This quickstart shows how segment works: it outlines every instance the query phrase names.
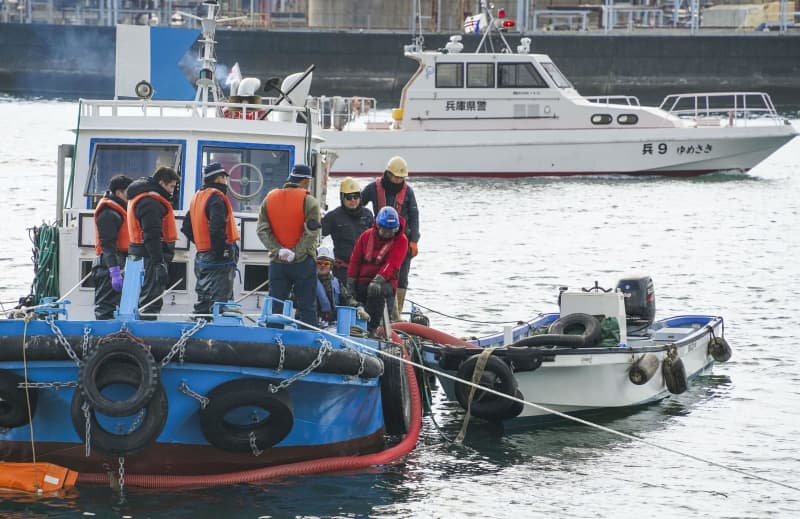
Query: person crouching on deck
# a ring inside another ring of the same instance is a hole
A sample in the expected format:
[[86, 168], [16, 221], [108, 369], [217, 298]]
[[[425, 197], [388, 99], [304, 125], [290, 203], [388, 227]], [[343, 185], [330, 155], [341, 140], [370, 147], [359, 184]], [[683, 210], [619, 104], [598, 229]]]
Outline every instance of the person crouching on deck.
[[316, 294], [316, 246], [319, 240], [320, 228], [320, 207], [318, 201], [307, 191], [312, 177], [311, 169], [305, 165], [295, 165], [284, 186], [268, 193], [260, 209], [257, 224], [257, 234], [269, 253], [270, 261], [268, 272], [270, 296], [282, 300], [288, 299], [293, 288], [297, 303], [297, 318], [301, 321], [317, 327]]
[[350, 259], [347, 276], [347, 288], [349, 294], [355, 294], [355, 299], [363, 303], [369, 316], [368, 331], [372, 335], [378, 327], [383, 313], [384, 305], [388, 305], [390, 314], [395, 304], [395, 294], [398, 284], [398, 276], [408, 250], [408, 240], [404, 232], [405, 222], [393, 207], [388, 206], [381, 209], [375, 219], [374, 226], [363, 233], [357, 241]]
[[329, 248], [325, 247], [319, 247], [317, 253], [317, 279], [316, 292], [318, 317], [322, 326], [335, 323], [337, 318], [336, 311], [336, 306], [340, 304], [341, 292], [339, 280], [332, 273], [332, 269], [334, 261], [334, 257]]
[[94, 210], [95, 234], [95, 249], [97, 257], [93, 265], [93, 275], [95, 284], [94, 309], [96, 320], [112, 319], [116, 308], [120, 303], [123, 284], [123, 277], [121, 270], [128, 252], [129, 242], [129, 235], [127, 223], [127, 199], [126, 190], [133, 180], [123, 175], [117, 175], [111, 178], [108, 189]]
[[180, 231], [196, 246], [195, 265], [197, 303], [194, 306], [194, 314], [204, 316], [211, 314], [213, 302], [225, 302], [233, 299], [233, 287], [238, 257], [238, 248], [236, 244], [240, 237], [239, 230], [233, 215], [232, 205], [227, 195], [227, 181], [229, 174], [220, 163], [211, 163], [204, 168], [203, 175], [204, 186], [195, 193]]
[[[177, 229], [172, 206], [170, 202], [180, 177], [173, 168], [164, 166], [157, 169], [151, 177], [140, 178], [131, 183], [127, 190], [128, 201], [127, 212], [127, 219], [130, 236], [129, 255], [134, 259], [142, 258], [144, 262], [144, 278], [139, 299], [140, 308], [152, 301], [143, 311], [144, 314], [158, 314], [163, 306], [162, 295], [167, 285], [169, 274], [168, 265], [174, 256], [174, 246], [177, 239]], [[157, 316], [141, 316], [145, 320], [155, 320]]]

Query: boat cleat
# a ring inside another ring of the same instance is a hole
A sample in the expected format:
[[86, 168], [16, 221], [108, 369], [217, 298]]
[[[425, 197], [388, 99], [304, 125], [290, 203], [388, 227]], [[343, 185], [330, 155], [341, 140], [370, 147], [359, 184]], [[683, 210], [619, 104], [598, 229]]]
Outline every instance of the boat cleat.
[[51, 317], [55, 320], [59, 319], [59, 317], [62, 313], [64, 320], [68, 318], [67, 304], [71, 304], [69, 300], [59, 301], [57, 297], [42, 297], [35, 313], [44, 314], [49, 318]]
[[243, 314], [241, 309], [241, 305], [233, 301], [229, 301], [227, 302], [214, 302], [212, 310], [212, 321], [214, 325], [233, 326], [243, 326]]

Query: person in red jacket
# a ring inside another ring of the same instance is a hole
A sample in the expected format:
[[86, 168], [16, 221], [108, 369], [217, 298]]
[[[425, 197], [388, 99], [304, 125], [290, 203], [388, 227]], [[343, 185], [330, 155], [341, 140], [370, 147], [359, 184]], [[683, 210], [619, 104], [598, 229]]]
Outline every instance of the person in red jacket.
[[371, 335], [378, 328], [383, 313], [384, 305], [388, 305], [389, 313], [393, 310], [398, 282], [398, 276], [408, 250], [408, 240], [404, 232], [405, 222], [393, 207], [388, 206], [381, 209], [375, 219], [374, 226], [361, 234], [356, 243], [351, 256], [347, 273], [347, 293], [353, 306], [354, 299], [363, 304], [369, 316], [368, 331]]

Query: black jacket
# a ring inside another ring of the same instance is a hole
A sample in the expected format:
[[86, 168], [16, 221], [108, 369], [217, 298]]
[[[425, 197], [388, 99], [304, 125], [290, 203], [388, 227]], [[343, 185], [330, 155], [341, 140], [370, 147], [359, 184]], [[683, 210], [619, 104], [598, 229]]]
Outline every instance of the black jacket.
[[323, 236], [331, 235], [334, 246], [334, 254], [335, 258], [348, 263], [353, 249], [358, 238], [364, 231], [372, 227], [374, 219], [373, 214], [366, 208], [362, 206], [356, 214], [351, 214], [341, 206], [326, 214], [322, 219], [322, 227], [321, 232]]
[[[418, 242], [420, 238], [419, 215], [419, 211], [413, 188], [408, 185], [402, 206], [398, 212], [400, 216], [406, 220], [406, 227], [405, 232], [410, 242]], [[368, 184], [362, 191], [362, 202], [364, 206], [372, 203], [373, 210], [376, 215], [382, 207], [378, 207], [378, 200], [376, 183], [375, 181]], [[390, 185], [385, 191], [387, 205], [393, 206], [399, 185], [393, 186]], [[387, 182], [384, 177], [379, 180], [386, 186]], [[397, 191], [392, 192], [392, 188]]]

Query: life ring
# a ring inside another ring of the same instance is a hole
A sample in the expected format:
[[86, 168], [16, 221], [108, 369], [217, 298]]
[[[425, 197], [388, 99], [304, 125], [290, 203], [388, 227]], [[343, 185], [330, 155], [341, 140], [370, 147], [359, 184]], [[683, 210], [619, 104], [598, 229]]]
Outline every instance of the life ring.
[[708, 352], [716, 362], [726, 362], [732, 357], [732, 350], [726, 339], [722, 337], [713, 337], [708, 344]]
[[30, 414], [28, 410], [28, 401], [25, 388], [19, 388], [19, 384], [24, 382], [24, 378], [18, 374], [5, 370], [0, 370], [0, 427], [7, 428], [14, 428], [25, 425], [29, 423], [29, 415], [31, 418], [35, 414], [38, 397], [38, 391], [34, 388], [29, 388], [28, 392], [30, 400]]
[[[488, 358], [479, 385], [493, 389], [509, 396], [516, 395], [517, 389], [517, 382], [508, 364], [498, 357], [493, 355]], [[470, 411], [474, 416], [488, 420], [501, 420], [506, 418], [514, 402], [504, 397], [476, 389], [473, 399], [470, 405]], [[471, 382], [473, 373], [480, 355], [473, 355], [467, 359], [459, 366], [457, 374], [460, 379]], [[462, 408], [467, 409], [471, 387], [461, 383], [455, 383], [455, 390], [456, 397]]]
[[[410, 410], [409, 383], [405, 367], [403, 362], [392, 357], [383, 356], [384, 370], [380, 380], [380, 384], [384, 422], [386, 433], [390, 435], [402, 435], [407, 432], [410, 422]], [[390, 345], [384, 350], [389, 354], [400, 358], [404, 358], [402, 349], [398, 346]]]
[[[132, 415], [147, 404], [153, 396], [159, 381], [159, 371], [158, 366], [152, 354], [138, 343], [124, 338], [114, 338], [103, 341], [102, 339], [80, 367], [78, 380], [79, 390], [84, 398], [94, 410], [104, 415], [118, 417]], [[106, 382], [106, 386], [116, 383], [121, 383], [136, 388], [133, 394], [122, 400], [114, 400], [103, 394], [100, 379]], [[123, 374], [120, 369], [108, 370], [109, 366], [117, 366], [121, 364], [128, 365], [128, 370]], [[112, 373], [117, 379], [109, 379]]]
[[573, 313], [559, 318], [550, 325], [548, 329], [548, 334], [570, 334], [565, 331], [575, 327], [582, 327], [583, 331], [581, 335], [584, 339], [584, 343], [583, 347], [592, 347], [599, 343], [602, 337], [602, 333], [599, 321], [594, 316], [583, 313]]
[[[293, 426], [294, 418], [291, 400], [285, 389], [272, 394], [267, 387], [273, 380], [262, 378], [240, 378], [223, 383], [215, 387], [206, 395], [209, 400], [208, 405], [200, 411], [200, 420], [202, 432], [209, 443], [220, 449], [232, 452], [252, 452], [255, 448], [264, 450], [278, 443], [288, 435]], [[228, 420], [236, 415], [235, 410], [245, 410], [249, 408], [246, 419], [238, 423]], [[265, 411], [267, 416], [254, 423], [251, 418], [254, 409]]]
[[[140, 421], [138, 425], [126, 434], [116, 434], [103, 425], [108, 423], [108, 416], [98, 421], [97, 410], [90, 407], [90, 441], [91, 447], [105, 454], [117, 456], [125, 456], [137, 453], [151, 444], [161, 433], [166, 423], [168, 412], [168, 401], [162, 385], [157, 383], [152, 397], [146, 405], [123, 419], [119, 416], [115, 420], [123, 429], [132, 427]], [[98, 377], [97, 386], [101, 390], [113, 385], [134, 386], [140, 378], [136, 373], [132, 373], [130, 364], [122, 362], [108, 363]], [[82, 441], [86, 442], [86, 421], [82, 407], [86, 400], [80, 390], [75, 390], [70, 411], [73, 426]], [[143, 413], [143, 418], [139, 419], [139, 413]]]

